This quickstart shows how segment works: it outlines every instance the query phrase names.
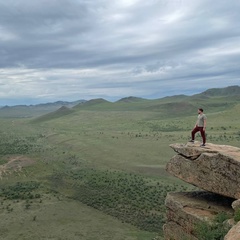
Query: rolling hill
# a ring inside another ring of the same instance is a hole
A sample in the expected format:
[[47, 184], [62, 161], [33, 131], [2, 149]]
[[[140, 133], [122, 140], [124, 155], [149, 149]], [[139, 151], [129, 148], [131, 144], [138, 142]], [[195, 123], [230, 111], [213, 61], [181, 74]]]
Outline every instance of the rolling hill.
[[240, 96], [240, 86], [234, 85], [236, 86], [231, 86], [224, 88], [215, 88], [209, 89], [199, 94], [198, 94], [194, 96], [207, 97], [223, 97], [236, 96]]
[[[239, 120], [240, 108], [238, 92], [232, 91], [231, 96], [226, 96], [226, 92], [217, 90], [218, 93], [188, 96], [180, 95], [151, 100], [129, 97], [113, 103], [102, 99], [94, 99], [73, 107], [62, 106], [49, 113], [36, 118], [24, 119], [8, 119], [0, 118], [1, 127], [0, 131], [1, 175], [0, 198], [2, 205], [1, 210], [2, 218], [7, 220], [1, 222], [1, 228], [0, 239], [97, 239], [103, 240], [107, 239], [118, 240], [123, 239], [140, 240], [163, 239], [161, 230], [165, 217], [165, 197], [168, 192], [189, 190], [190, 186], [173, 178], [165, 172], [165, 165], [172, 156], [173, 152], [168, 145], [175, 142], [186, 143], [189, 139], [192, 127], [196, 120], [197, 108], [203, 107], [208, 117], [207, 134], [207, 143], [212, 143], [236, 146], [240, 144]], [[201, 140], [201, 136], [196, 136], [197, 141]], [[19, 107], [19, 112], [24, 106]]]
[[51, 103], [46, 103], [34, 105], [23, 105], [9, 106], [5, 106], [1, 108], [0, 109], [0, 118], [29, 118], [36, 117], [55, 111], [63, 106], [67, 106], [65, 107], [71, 108], [77, 104], [85, 102], [85, 100], [79, 100], [73, 102], [59, 101]]
[[80, 103], [73, 107], [73, 109], [94, 109], [104, 106], [108, 107], [109, 106], [113, 103], [111, 102], [110, 102], [102, 98], [99, 98], [95, 99], [91, 99], [91, 100]]
[[31, 122], [35, 123], [45, 121], [51, 120], [65, 116], [70, 114], [74, 112], [74, 110], [69, 108], [65, 106], [63, 106], [61, 107], [55, 111], [41, 116], [36, 118]]
[[[159, 112], [163, 118], [164, 117], [184, 116], [186, 114], [195, 114], [197, 108], [201, 107], [209, 112], [217, 112], [234, 107], [240, 101], [240, 86], [230, 86], [225, 88], [217, 88], [209, 89], [201, 93], [190, 96], [180, 95], [170, 96], [158, 99], [146, 99], [132, 96], [123, 98], [115, 102], [111, 102], [101, 98], [89, 100], [90, 101], [81, 100], [74, 102], [60, 102], [27, 106], [25, 105], [21, 105], [9, 107], [7, 106], [0, 108], [0, 118], [27, 118], [38, 117], [47, 114], [47, 115], [37, 119], [43, 121], [53, 118], [64, 116], [72, 113], [75, 111], [87, 110], [85, 111], [142, 111]], [[63, 110], [55, 112], [55, 111], [63, 106], [67, 107], [68, 111]], [[48, 114], [54, 112], [49, 115]]]
[[137, 97], [131, 96], [130, 97], [126, 97], [119, 100], [116, 102], [124, 102], [128, 103], [137, 102], [147, 101], [147, 99]]

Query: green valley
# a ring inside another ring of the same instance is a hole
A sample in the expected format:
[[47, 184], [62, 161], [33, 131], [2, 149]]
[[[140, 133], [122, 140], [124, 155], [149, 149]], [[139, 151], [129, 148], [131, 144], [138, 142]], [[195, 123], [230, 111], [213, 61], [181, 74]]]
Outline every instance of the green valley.
[[[181, 95], [152, 100], [132, 97], [126, 98], [113, 103], [102, 99], [97, 99], [79, 103], [72, 106], [63, 106], [56, 110], [40, 116], [37, 110], [28, 118], [16, 114], [16, 106], [7, 110], [0, 119], [0, 212], [2, 220], [0, 226], [0, 238], [8, 240], [13, 239], [81, 239], [92, 240], [96, 239], [127, 240], [152, 240], [163, 239], [162, 228], [165, 221], [165, 211], [164, 202], [167, 192], [174, 191], [184, 191], [193, 187], [172, 177], [165, 170], [165, 164], [174, 154], [168, 145], [175, 142], [184, 143], [188, 141], [197, 116], [197, 108], [202, 107], [207, 116], [207, 142], [230, 145], [239, 147], [240, 141], [240, 125], [239, 121], [240, 107], [240, 86], [234, 86], [222, 89], [210, 89], [205, 92], [191, 96]], [[202, 140], [198, 134], [197, 141]]]

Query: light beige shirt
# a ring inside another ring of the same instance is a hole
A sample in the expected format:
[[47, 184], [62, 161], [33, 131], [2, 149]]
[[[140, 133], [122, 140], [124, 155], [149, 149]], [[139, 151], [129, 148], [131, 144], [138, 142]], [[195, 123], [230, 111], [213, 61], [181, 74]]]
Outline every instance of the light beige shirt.
[[204, 127], [204, 120], [207, 119], [206, 115], [204, 114], [200, 114], [198, 115], [197, 126], [200, 127]]

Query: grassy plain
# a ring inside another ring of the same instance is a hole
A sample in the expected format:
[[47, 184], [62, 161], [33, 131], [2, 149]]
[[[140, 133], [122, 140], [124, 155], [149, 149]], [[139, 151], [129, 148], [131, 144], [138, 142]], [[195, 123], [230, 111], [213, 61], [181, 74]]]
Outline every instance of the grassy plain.
[[[199, 99], [192, 102], [190, 108], [195, 110], [189, 113], [189, 104], [178, 102], [176, 109], [172, 108], [174, 99], [168, 98], [161, 102], [157, 100], [149, 105], [149, 100], [140, 100], [130, 104], [126, 101], [115, 103], [103, 102], [99, 100], [88, 105], [75, 106], [71, 112], [65, 109], [36, 119], [0, 119], [0, 188], [0, 216], [5, 220], [0, 222], [0, 238], [5, 239], [110, 239], [136, 239], [143, 240], [162, 239], [162, 227], [165, 216], [164, 200], [168, 191], [183, 191], [192, 187], [168, 175], [165, 171], [165, 164], [175, 154], [168, 145], [175, 142], [186, 143], [190, 136], [190, 132], [196, 121], [196, 112]], [[210, 111], [206, 113], [208, 118], [207, 135], [208, 142], [238, 146], [240, 142], [239, 122], [240, 104], [233, 99], [221, 98], [206, 99], [200, 103]]]

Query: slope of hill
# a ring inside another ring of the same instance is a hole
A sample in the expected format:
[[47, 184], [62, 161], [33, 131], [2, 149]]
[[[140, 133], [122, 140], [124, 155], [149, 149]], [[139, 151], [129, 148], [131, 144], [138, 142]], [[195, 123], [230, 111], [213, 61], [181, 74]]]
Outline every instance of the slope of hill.
[[[47, 106], [45, 107], [53, 106], [57, 106], [55, 107], [59, 108], [59, 106], [65, 106], [69, 108], [70, 108], [80, 103], [83, 103], [87, 101], [85, 100], [78, 100], [76, 101], [71, 102], [65, 101], [58, 101], [51, 103], [44, 103], [35, 105], [37, 107], [42, 107]], [[33, 106], [34, 106], [34, 105], [30, 105]]]
[[124, 102], [128, 103], [137, 102], [147, 101], [147, 99], [137, 97], [131, 96], [130, 97], [126, 97], [119, 100], [116, 102]]
[[[129, 97], [123, 98], [113, 103], [101, 98], [89, 100], [89, 101], [80, 100], [72, 103], [59, 101], [59, 102], [45, 104], [33, 105], [30, 106], [22, 105], [10, 107], [6, 106], [0, 109], [0, 117], [5, 118], [9, 117], [14, 118], [25, 118], [36, 117], [53, 112], [60, 108], [61, 106], [65, 106], [69, 108], [72, 108], [77, 111], [85, 110], [94, 111], [143, 111], [158, 112], [163, 117], [167, 117], [182, 116], [186, 114], [195, 114], [195, 109], [201, 107], [205, 109], [209, 112], [217, 112], [234, 107], [240, 100], [240, 86], [231, 86], [224, 88], [217, 88], [209, 89], [204, 92], [190, 96], [180, 95], [170, 96], [153, 100], [140, 98], [131, 96]], [[48, 115], [47, 119], [49, 119]]]
[[0, 109], [0, 117], [3, 118], [27, 118], [36, 117], [55, 111], [63, 106], [70, 108], [78, 104], [85, 102], [85, 100], [80, 100], [72, 102], [60, 101], [59, 101], [51, 103], [46, 103], [34, 105], [23, 105], [9, 106], [5, 106], [1, 108]]
[[[207, 112], [212, 113], [231, 109], [238, 103], [240, 99], [240, 95], [238, 92], [240, 87], [236, 86], [234, 86], [221, 89], [210, 89], [202, 93], [191, 96], [179, 95], [171, 96], [153, 100], [144, 99], [130, 96], [130, 97], [123, 98], [113, 103], [101, 98], [95, 99], [80, 103], [73, 107], [73, 110], [78, 111], [120, 111], [124, 111], [128, 112], [131, 111], [152, 112], [159, 113], [162, 118], [177, 117], [181, 117], [187, 115], [196, 115], [196, 109], [201, 107]], [[51, 115], [47, 115], [46, 119], [50, 119]], [[42, 119], [45, 119], [44, 115]]]
[[84, 106], [85, 107], [93, 106], [107, 103], [112, 103], [102, 98], [98, 98], [96, 99], [91, 99], [91, 100], [80, 103], [73, 107], [76, 108], [80, 108]]
[[173, 102], [163, 103], [159, 102], [159, 104], [149, 106], [144, 110], [150, 111], [160, 112], [162, 117], [167, 117], [182, 116], [187, 114], [190, 115], [194, 114], [196, 112], [196, 108], [198, 108], [197, 104], [193, 102], [192, 103], [189, 101], [181, 101], [177, 102]]
[[231, 86], [224, 88], [215, 88], [209, 89], [199, 94], [194, 95], [194, 96], [207, 97], [213, 97], [230, 96], [240, 96], [240, 86], [234, 85], [236, 86]]
[[74, 110], [69, 108], [65, 106], [62, 106], [62, 107], [55, 111], [44, 115], [36, 118], [31, 121], [33, 123], [38, 123], [40, 122], [47, 121], [62, 117], [70, 114], [74, 112]]
[[162, 98], [161, 98], [158, 100], [169, 102], [182, 101], [188, 98], [190, 96], [184, 95], [172, 95], [174, 96], [169, 96]]

